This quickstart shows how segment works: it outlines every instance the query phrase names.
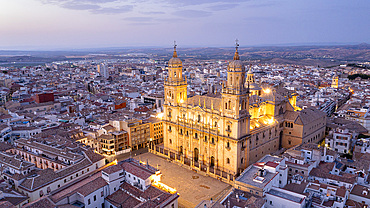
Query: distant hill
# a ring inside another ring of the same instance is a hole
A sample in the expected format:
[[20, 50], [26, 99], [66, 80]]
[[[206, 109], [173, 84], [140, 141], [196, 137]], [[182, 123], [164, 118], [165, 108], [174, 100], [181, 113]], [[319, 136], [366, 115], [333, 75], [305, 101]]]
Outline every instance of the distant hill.
[[[370, 61], [370, 44], [364, 43], [355, 45], [321, 46], [275, 46], [253, 47], [243, 47], [239, 48], [240, 56], [242, 60], [249, 61], [258, 61], [264, 63], [295, 64], [306, 65], [313, 65], [330, 66], [341, 63]], [[129, 58], [149, 58], [166, 61], [171, 57], [173, 48], [109, 48], [107, 49], [98, 49], [71, 51], [10, 51], [0, 50], [0, 65], [13, 65], [14, 63], [18, 65], [23, 63], [26, 64], [34, 62], [37, 63], [46, 63], [54, 61], [66, 61], [71, 60], [94, 59]], [[227, 60], [232, 58], [235, 50], [234, 48], [201, 47], [197, 48], [184, 48], [178, 47], [178, 54], [181, 59], [188, 60]]]

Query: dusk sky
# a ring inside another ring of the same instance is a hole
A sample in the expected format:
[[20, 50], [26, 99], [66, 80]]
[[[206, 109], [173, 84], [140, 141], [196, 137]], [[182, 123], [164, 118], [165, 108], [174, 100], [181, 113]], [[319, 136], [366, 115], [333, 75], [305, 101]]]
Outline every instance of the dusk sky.
[[233, 46], [235, 38], [239, 38], [241, 46], [275, 45], [294, 44], [360, 43], [365, 42], [370, 43], [370, 0], [364, 0], [135, 0], [6, 0], [0, 0], [0, 49], [35, 49], [52, 50], [115, 47], [143, 47], [147, 46], [162, 47], [171, 47], [175, 39], [180, 47], [205, 46], [210, 47]]

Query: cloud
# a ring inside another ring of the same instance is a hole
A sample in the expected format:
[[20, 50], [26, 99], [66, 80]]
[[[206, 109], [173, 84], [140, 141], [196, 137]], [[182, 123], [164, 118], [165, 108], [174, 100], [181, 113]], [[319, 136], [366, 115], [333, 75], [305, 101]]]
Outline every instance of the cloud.
[[115, 8], [110, 7], [106, 7], [98, 9], [92, 10], [91, 12], [95, 14], [114, 14], [125, 13], [129, 12], [133, 10], [134, 6], [130, 5], [124, 5], [126, 6], [114, 7]]
[[222, 3], [228, 3], [226, 4], [235, 3], [239, 3], [243, 2], [252, 1], [250, 0], [216, 0], [185, 0], [181, 1], [175, 0], [167, 0], [168, 3], [184, 6], [199, 5], [207, 4]]
[[212, 10], [213, 11], [219, 11], [231, 9], [236, 7], [240, 4], [218, 4], [220, 5], [216, 5], [208, 7], [208, 9]]
[[[134, 7], [133, 5], [129, 5], [126, 0], [42, 0], [40, 1], [46, 4], [54, 4], [66, 9], [79, 10], [86, 10], [92, 13], [97, 14], [113, 14], [126, 13], [132, 11]], [[124, 2], [123, 6], [122, 4], [118, 6], [114, 7], [110, 6], [106, 6], [106, 3], [113, 3], [111, 2], [117, 3]]]
[[182, 10], [172, 13], [177, 16], [191, 18], [206, 17], [212, 15], [212, 12], [197, 10]]
[[66, 3], [61, 5], [63, 8], [77, 10], [96, 10], [101, 8], [100, 6], [91, 4], [81, 4], [77, 3], [69, 4], [71, 3]]
[[247, 5], [248, 8], [257, 8], [268, 7], [280, 4], [276, 1], [268, 1], [268, 2], [253, 4]]
[[153, 20], [153, 18], [151, 17], [128, 17], [123, 19], [126, 20], [134, 22], [149, 22]]
[[150, 11], [146, 12], [141, 12], [142, 14], [153, 15], [161, 14], [165, 14], [165, 12], [153, 11]]
[[124, 0], [125, 1], [119, 0], [39, 0], [42, 2], [46, 4], [50, 3], [53, 4], [70, 3], [82, 3], [93, 4], [104, 3], [117, 2], [121, 1], [122, 2], [127, 2]]

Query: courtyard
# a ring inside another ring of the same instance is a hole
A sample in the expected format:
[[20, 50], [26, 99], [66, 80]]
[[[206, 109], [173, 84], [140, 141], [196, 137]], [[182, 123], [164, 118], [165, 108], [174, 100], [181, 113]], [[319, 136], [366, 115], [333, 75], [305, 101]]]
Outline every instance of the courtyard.
[[186, 168], [171, 162], [164, 158], [158, 156], [151, 153], [145, 153], [134, 157], [135, 159], [140, 160], [144, 162], [148, 162], [152, 166], [157, 168], [161, 171], [162, 175], [161, 181], [165, 184], [176, 189], [180, 195], [179, 202], [179, 207], [184, 207], [188, 208], [193, 207], [200, 203], [203, 200], [216, 199], [227, 190], [232, 187], [228, 184], [220, 181], [216, 179], [210, 177], [204, 176]]

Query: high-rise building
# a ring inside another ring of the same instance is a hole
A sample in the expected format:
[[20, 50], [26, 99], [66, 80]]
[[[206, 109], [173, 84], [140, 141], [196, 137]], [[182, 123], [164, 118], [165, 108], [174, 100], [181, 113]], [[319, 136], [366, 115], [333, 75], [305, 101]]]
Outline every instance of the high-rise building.
[[104, 78], [108, 78], [109, 76], [109, 72], [107, 66], [106, 68], [106, 64], [102, 63], [101, 65], [100, 63], [100, 68], [99, 66], [100, 72], [99, 71], [100, 75], [104, 77]]

